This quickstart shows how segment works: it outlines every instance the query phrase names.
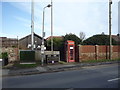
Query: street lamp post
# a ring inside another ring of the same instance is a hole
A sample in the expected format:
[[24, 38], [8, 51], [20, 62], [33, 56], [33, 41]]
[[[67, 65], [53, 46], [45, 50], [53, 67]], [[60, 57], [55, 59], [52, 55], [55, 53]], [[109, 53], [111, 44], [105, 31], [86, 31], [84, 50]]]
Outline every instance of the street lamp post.
[[51, 1], [51, 50], [53, 53], [53, 5], [52, 0]]
[[50, 4], [48, 5], [47, 6], [43, 8], [43, 19], [42, 32], [42, 43], [41, 48], [42, 60], [41, 61], [43, 67], [44, 59], [44, 39], [45, 35], [44, 28], [44, 21], [45, 9], [45, 8], [49, 7], [48, 8], [52, 6]]
[[109, 0], [109, 42], [110, 40], [109, 47], [109, 59], [112, 59], [112, 42], [111, 29], [111, 8], [112, 0]]
[[17, 55], [18, 53], [17, 58], [19, 61], [19, 39], [17, 35], [17, 46], [18, 50]]
[[32, 0], [31, 3], [31, 49], [34, 50], [34, 0]]

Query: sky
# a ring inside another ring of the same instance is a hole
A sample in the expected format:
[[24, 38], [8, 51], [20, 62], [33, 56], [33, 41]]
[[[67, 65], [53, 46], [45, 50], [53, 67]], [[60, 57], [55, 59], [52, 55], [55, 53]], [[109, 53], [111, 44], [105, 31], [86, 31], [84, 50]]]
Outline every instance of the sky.
[[[108, 10], [109, 12], [108, 5], [108, 0], [53, 0], [53, 35], [56, 36], [60, 36], [65, 35], [71, 33], [76, 34], [79, 38], [79, 33], [82, 32], [84, 32], [87, 38], [97, 34], [101, 34], [103, 31], [105, 34], [109, 34], [108, 25], [109, 21], [108, 18]], [[31, 34], [31, 0], [0, 0], [0, 25], [1, 25], [0, 30], [0, 37], [2, 36], [12, 38], [17, 38], [17, 35], [19, 39], [28, 35]], [[35, 17], [34, 24], [34, 32], [39, 35], [42, 36], [42, 21], [43, 15], [42, 17], [43, 12], [43, 8], [49, 4], [50, 4], [51, 0], [35, 0], [34, 6], [35, 4], [34, 13], [34, 19]], [[111, 0], [113, 1], [112, 8], [112, 34], [114, 35], [118, 34], [118, 1], [120, 0]], [[45, 30], [46, 34], [45, 38], [46, 38], [51, 35], [51, 10], [50, 8], [46, 8], [45, 11]]]
[[[120, 11], [118, 11], [118, 32], [120, 35]], [[118, 10], [120, 10], [120, 2], [118, 2]]]

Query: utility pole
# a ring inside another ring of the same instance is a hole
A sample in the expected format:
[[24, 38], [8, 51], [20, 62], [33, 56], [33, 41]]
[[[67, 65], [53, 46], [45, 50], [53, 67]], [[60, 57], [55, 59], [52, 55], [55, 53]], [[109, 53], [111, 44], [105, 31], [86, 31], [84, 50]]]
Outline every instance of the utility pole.
[[31, 3], [31, 50], [34, 50], [34, 0], [32, 0]]
[[112, 13], [111, 8], [112, 0], [109, 0], [109, 42], [110, 40], [109, 47], [109, 58], [111, 61], [112, 57], [112, 42], [111, 29], [111, 11]]
[[51, 51], [53, 51], [53, 4], [52, 0], [51, 1]]
[[45, 14], [45, 10], [48, 6], [48, 8], [52, 6], [49, 4], [47, 6], [43, 8], [43, 19], [42, 32], [42, 42], [41, 49], [42, 59], [41, 62], [43, 67], [44, 61], [44, 39], [45, 35], [44, 28], [44, 22]]
[[17, 58], [19, 61], [19, 39], [17, 35], [17, 46], [18, 50], [17, 55], [18, 53]]
[[42, 32], [42, 39], [41, 52], [42, 57], [41, 62], [42, 67], [44, 63], [44, 38], [45, 34], [44, 29], [44, 15], [46, 6], [45, 8], [44, 6], [43, 11], [43, 19]]

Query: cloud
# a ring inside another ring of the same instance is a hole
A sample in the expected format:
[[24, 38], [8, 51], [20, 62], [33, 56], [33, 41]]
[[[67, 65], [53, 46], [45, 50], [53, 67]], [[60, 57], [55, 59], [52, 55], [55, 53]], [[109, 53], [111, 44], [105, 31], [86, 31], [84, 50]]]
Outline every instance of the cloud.
[[118, 23], [119, 25], [118, 20], [119, 19], [118, 12], [119, 14], [118, 3], [116, 2], [114, 2], [112, 6], [112, 32], [113, 34], [117, 34], [118, 32]]
[[2, 3], [0, 3], [0, 33], [2, 30]]
[[[30, 16], [31, 14], [31, 2], [10, 2], [10, 4], [16, 8], [17, 8], [22, 11], [24, 11], [24, 12], [29, 14]], [[39, 18], [42, 13], [41, 7], [41, 3], [39, 1], [38, 3], [34, 3], [34, 14], [35, 18]]]
[[[13, 17], [17, 20], [20, 20], [18, 21], [23, 23], [22, 24], [26, 27], [30, 29], [31, 27], [31, 20], [29, 20], [25, 18], [17, 16], [15, 16]], [[34, 23], [34, 29], [36, 30], [41, 29], [42, 25], [40, 25], [37, 21], [35, 22]]]
[[[109, 0], [53, 0], [55, 2], [72, 2], [70, 3], [77, 2], [107, 2]], [[1, 0], [4, 2], [31, 2], [31, 0]], [[50, 2], [51, 0], [34, 0], [34, 2]], [[114, 0], [112, 1], [118, 2], [120, 0]]]
[[17, 36], [15, 35], [8, 34], [0, 32], [0, 37], [4, 37], [13, 38], [17, 38]]
[[[42, 13], [43, 9], [43, 5], [46, 6], [40, 2], [36, 3], [34, 3], [34, 16], [35, 26], [38, 27], [40, 26], [37, 26], [42, 24], [42, 20], [43, 16], [42, 17], [43, 11]], [[29, 14], [29, 15], [31, 19], [31, 3], [27, 2], [28, 3], [22, 2], [16, 3], [14, 2], [9, 3], [16, 8], [18, 8], [20, 10], [24, 11], [24, 12]], [[47, 20], [46, 22], [45, 20], [45, 25], [46, 24], [49, 24], [50, 20], [49, 21], [48, 23], [48, 20], [48, 19], [50, 19], [50, 9], [49, 11], [47, 10], [46, 9], [45, 15], [45, 19], [46, 21]], [[22, 21], [25, 23], [27, 23], [31, 22], [31, 20], [27, 20], [25, 17], [15, 16], [15, 19]], [[48, 13], [49, 15], [47, 15]]]
[[[53, 25], [54, 35], [64, 35], [67, 33], [74, 33], [78, 35], [79, 35], [80, 30], [85, 32], [87, 37], [88, 37], [94, 34], [103, 32], [107, 33], [108, 31], [108, 0], [84, 0], [74, 0], [76, 1], [70, 0], [60, 0], [54, 0], [53, 7]], [[44, 7], [49, 4], [51, 0], [47, 0], [47, 1], [40, 0], [40, 1], [35, 3], [35, 7], [34, 11], [35, 17], [35, 32], [40, 34], [41, 36], [42, 25], [42, 21], [43, 7]], [[30, 16], [31, 14], [31, 4], [30, 2], [24, 3], [26, 2], [18, 2], [20, 3], [11, 2], [11, 5], [17, 8], [25, 13], [28, 13]], [[46, 8], [45, 11], [45, 26], [46, 36], [50, 36], [50, 28], [51, 20], [50, 13], [50, 8]], [[23, 23], [23, 25], [31, 30], [30, 28], [31, 22], [32, 21], [27, 18], [19, 16], [15, 16], [15, 20], [16, 19]], [[111, 11], [115, 12], [113, 14], [113, 33], [116, 33], [116, 27], [117, 19], [115, 14], [117, 14], [116, 12], [116, 8], [114, 2], [113, 5], [112, 6], [113, 10]], [[99, 3], [98, 1], [105, 1]], [[112, 0], [115, 2], [117, 0]], [[79, 2], [80, 1], [82, 2]], [[91, 2], [92, 1], [94, 2]], [[74, 3], [71, 3], [72, 2]]]
[[14, 18], [24, 23], [30, 23], [31, 21], [22, 17], [18, 16], [14, 16]]
[[[55, 17], [54, 18], [55, 25], [59, 26], [59, 27], [61, 26], [65, 34], [67, 31], [67, 33], [71, 32], [77, 34], [77, 36], [80, 31], [84, 31], [88, 34], [87, 35], [90, 33], [91, 34], [98, 32], [101, 32], [99, 28], [99, 24], [102, 24], [105, 28], [104, 24], [105, 26], [107, 22], [106, 22], [105, 23], [103, 19], [106, 19], [106, 21], [107, 21], [107, 17], [106, 12], [107, 14], [106, 10], [103, 10], [103, 8], [106, 9], [107, 5], [105, 6], [106, 3], [97, 3], [95, 2], [91, 3], [87, 3], [83, 2], [85, 3], [67, 3], [65, 6], [65, 3], [58, 3], [53, 7], [57, 7], [54, 10], [55, 13], [54, 14]], [[99, 6], [103, 5], [103, 7], [101, 7]]]

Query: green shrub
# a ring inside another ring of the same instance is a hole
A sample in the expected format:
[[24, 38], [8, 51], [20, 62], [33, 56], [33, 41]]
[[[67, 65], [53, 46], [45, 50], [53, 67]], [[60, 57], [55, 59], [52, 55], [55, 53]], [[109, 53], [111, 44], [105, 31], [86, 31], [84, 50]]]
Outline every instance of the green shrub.
[[3, 52], [2, 55], [2, 59], [7, 59], [8, 57], [8, 53], [7, 52]]
[[92, 63], [103, 62], [116, 61], [120, 61], [120, 59], [112, 59], [114, 60], [106, 59], [103, 59], [99, 60], [91, 60], [81, 61], [84, 63]]
[[2, 59], [2, 54], [0, 52], [0, 59]]

